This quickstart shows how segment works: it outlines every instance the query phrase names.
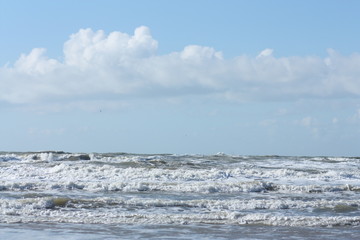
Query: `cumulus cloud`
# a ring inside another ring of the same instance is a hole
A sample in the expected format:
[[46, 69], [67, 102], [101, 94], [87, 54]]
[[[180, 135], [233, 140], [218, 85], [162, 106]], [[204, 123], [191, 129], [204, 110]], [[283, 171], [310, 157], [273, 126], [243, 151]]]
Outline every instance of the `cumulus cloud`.
[[69, 40], [64, 45], [64, 50], [65, 62], [66, 65], [78, 67], [85, 70], [87, 68], [96, 65], [98, 65], [102, 67], [115, 65], [126, 64], [129, 60], [148, 57], [154, 55], [157, 49], [157, 41], [152, 38], [150, 31], [147, 27], [142, 26], [136, 29], [133, 36], [119, 32], [113, 32], [106, 36], [104, 31], [100, 30], [96, 32], [90, 29], [81, 29], [78, 33], [71, 35]]
[[356, 53], [349, 56], [343, 56], [333, 50], [328, 50], [328, 55], [324, 58], [315, 56], [303, 57], [275, 57], [273, 49], [266, 49], [262, 51], [255, 57], [243, 55], [230, 59], [224, 59], [222, 53], [210, 47], [194, 45], [185, 46], [182, 51], [161, 55], [157, 54], [158, 43], [152, 36], [149, 28], [142, 26], [135, 29], [133, 35], [115, 31], [108, 34], [101, 30], [81, 29], [76, 33], [71, 35], [63, 47], [63, 60], [53, 59], [46, 56], [46, 50], [41, 48], [35, 48], [27, 54], [22, 54], [12, 66], [5, 66], [0, 68], [0, 102], [29, 104], [50, 101], [56, 102], [60, 101], [75, 102], [73, 101], [89, 102], [121, 99], [125, 96], [144, 97], [165, 97], [172, 96], [181, 97], [189, 94], [211, 96], [232, 101], [271, 100], [286, 100], [312, 97], [319, 98], [360, 97], [360, 55]]

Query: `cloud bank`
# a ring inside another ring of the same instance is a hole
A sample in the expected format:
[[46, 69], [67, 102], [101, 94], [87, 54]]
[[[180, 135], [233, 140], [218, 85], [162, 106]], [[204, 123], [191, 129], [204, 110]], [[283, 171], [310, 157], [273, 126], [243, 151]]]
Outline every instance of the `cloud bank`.
[[325, 58], [314, 56], [300, 57], [296, 56], [288, 57], [274, 57], [272, 49], [266, 49], [262, 51], [255, 57], [243, 55], [230, 59], [224, 59], [221, 52], [210, 47], [194, 45], [185, 46], [182, 51], [161, 55], [157, 54], [158, 42], [152, 37], [148, 27], [143, 26], [136, 28], [133, 35], [115, 31], [108, 34], [101, 30], [82, 29], [70, 36], [69, 40], [64, 43], [62, 60], [46, 57], [46, 49], [40, 48], [34, 48], [27, 54], [22, 54], [12, 66], [5, 66], [0, 68], [0, 101], [12, 104], [30, 104], [46, 102], [73, 101], [91, 102], [96, 101], [115, 101], [128, 97], [160, 98], [165, 97], [183, 97], [191, 95], [209, 96], [230, 101], [254, 101], [281, 100], [285, 101], [304, 98], [327, 98], [360, 97], [360, 54], [356, 53], [349, 56], [343, 56], [330, 49]]

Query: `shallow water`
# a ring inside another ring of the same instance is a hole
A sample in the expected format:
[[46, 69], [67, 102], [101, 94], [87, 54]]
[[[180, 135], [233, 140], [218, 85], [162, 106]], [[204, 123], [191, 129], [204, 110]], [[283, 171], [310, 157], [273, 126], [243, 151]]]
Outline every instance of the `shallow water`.
[[341, 240], [358, 239], [360, 235], [360, 229], [356, 227], [340, 227], [324, 228], [302, 227], [260, 226], [262, 225], [206, 225], [202, 224], [184, 225], [163, 225], [151, 224], [143, 225], [129, 224], [111, 225], [63, 224], [37, 224], [31, 223], [29, 224], [0, 224], [0, 239], [7, 239], [18, 240], [29, 239], [46, 240], [50, 239], [57, 240], [63, 239], [74, 240], [83, 240], [87, 239], [91, 240], [100, 239], [210, 239], [279, 239], [290, 240], [305, 239], [309, 240], [326, 239], [330, 240], [333, 239]]
[[84, 154], [57, 152], [15, 153], [2, 152], [0, 156], [0, 239], [19, 239], [25, 237], [29, 239], [137, 239], [141, 238], [184, 239], [303, 239], [317, 239], [358, 239], [360, 235], [360, 159], [347, 157], [292, 157], [270, 156], [232, 156], [223, 154], [211, 155], [175, 155], [165, 154], [155, 155], [116, 153], [97, 154]]

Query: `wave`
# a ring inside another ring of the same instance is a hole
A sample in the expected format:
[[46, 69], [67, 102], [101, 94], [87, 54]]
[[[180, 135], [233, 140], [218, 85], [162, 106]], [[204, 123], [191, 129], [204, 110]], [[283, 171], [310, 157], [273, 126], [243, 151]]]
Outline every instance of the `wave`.
[[24, 153], [0, 152], [0, 222], [49, 223], [49, 222], [114, 224], [120, 223], [151, 224], [184, 224], [199, 223], [240, 225], [247, 224], [257, 224], [283, 226], [327, 226], [360, 225], [358, 214], [360, 207], [360, 185], [359, 158], [335, 157], [295, 157], [273, 156], [235, 156], [223, 154], [207, 155], [141, 154], [117, 153], [72, 153], [52, 151], [48, 152], [30, 152]]
[[[5, 216], [0, 221], [2, 223], [25, 223], [36, 222], [40, 223], [49, 222], [100, 224], [122, 224], [126, 223], [139, 224], [192, 224], [196, 223], [241, 225], [252, 224], [260, 224], [274, 226], [360, 226], [360, 218], [357, 214], [359, 207], [359, 200], [345, 203], [341, 201], [329, 201], [317, 200], [309, 202], [278, 200], [265, 201], [261, 200], [249, 201], [233, 200], [229, 201], [219, 200], [208, 200], [172, 201], [148, 199], [110, 199], [106, 198], [90, 199], [53, 198], [40, 198], [16, 200], [0, 200], [0, 205], [6, 208], [1, 212]], [[298, 214], [306, 208], [312, 213], [307, 215]], [[330, 213], [338, 213], [337, 216], [322, 213], [318, 214], [325, 209]], [[350, 216], [340, 215], [344, 213], [354, 213]], [[285, 214], [291, 210], [292, 214]], [[255, 214], [252, 210], [258, 211]]]

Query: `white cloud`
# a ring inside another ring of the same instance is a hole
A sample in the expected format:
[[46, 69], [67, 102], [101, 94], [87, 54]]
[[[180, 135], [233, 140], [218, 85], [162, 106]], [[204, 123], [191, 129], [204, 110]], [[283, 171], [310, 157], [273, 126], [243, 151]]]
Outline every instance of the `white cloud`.
[[258, 58], [271, 56], [273, 52], [273, 49], [267, 49], [269, 48], [265, 49], [262, 51], [260, 53], [257, 57]]
[[309, 117], [305, 117], [297, 122], [299, 124], [306, 127], [310, 127], [314, 125], [316, 123], [316, 119], [312, 118], [314, 117], [307, 116]]
[[192, 61], [199, 64], [203, 62], [204, 61], [214, 59], [222, 60], [223, 58], [222, 53], [220, 52], [216, 52], [213, 48], [194, 45], [190, 45], [190, 46], [185, 47], [181, 54], [180, 53], [181, 58], [187, 61]]
[[31, 51], [29, 55], [22, 54], [18, 60], [15, 64], [15, 69], [16, 69], [21, 73], [23, 73], [29, 75], [45, 74], [50, 71], [54, 70], [55, 68], [59, 66], [59, 62], [53, 59], [49, 59], [45, 56], [44, 55], [46, 51], [46, 49], [40, 48], [36, 48]]
[[190, 95], [206, 95], [233, 101], [266, 100], [284, 100], [306, 98], [319, 98], [360, 97], [360, 54], [355, 53], [349, 56], [343, 56], [332, 50], [328, 50], [328, 56], [324, 58], [314, 56], [304, 57], [273, 57], [273, 49], [266, 49], [260, 52], [258, 56], [254, 57], [242, 55], [232, 59], [224, 59], [222, 53], [210, 47], [194, 45], [185, 46], [181, 52], [175, 52], [164, 55], [157, 55], [158, 42], [151, 36], [149, 28], [143, 26], [136, 29], [133, 35], [119, 32], [112, 32], [108, 34], [101, 30], [82, 29], [70, 36], [69, 40], [64, 43], [64, 52], [63, 61], [46, 57], [46, 50], [41, 48], [35, 48], [28, 54], [22, 54], [13, 66], [7, 66], [0, 68], [0, 101], [27, 104], [50, 102], [81, 102], [81, 104], [111, 100], [112, 103], [129, 96], [140, 97], [180, 97]]
[[150, 31], [147, 27], [142, 26], [136, 29], [133, 36], [119, 32], [113, 32], [106, 36], [105, 33], [101, 30], [95, 32], [90, 29], [81, 29], [78, 33], [71, 35], [69, 40], [64, 45], [64, 49], [65, 63], [66, 65], [78, 67], [84, 70], [88, 67], [92, 67], [96, 65], [99, 67], [105, 67], [121, 65], [123, 64], [126, 66], [133, 59], [149, 57], [155, 54], [157, 49], [157, 41], [152, 38]]

